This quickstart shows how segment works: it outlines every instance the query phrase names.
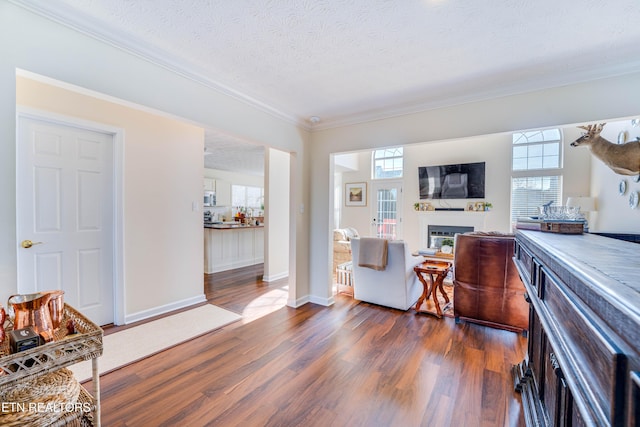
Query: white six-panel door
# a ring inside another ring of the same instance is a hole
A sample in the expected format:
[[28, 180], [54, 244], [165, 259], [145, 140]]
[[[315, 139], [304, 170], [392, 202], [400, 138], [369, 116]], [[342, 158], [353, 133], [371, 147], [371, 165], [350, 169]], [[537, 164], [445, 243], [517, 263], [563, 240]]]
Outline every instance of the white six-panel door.
[[65, 291], [64, 299], [99, 326], [114, 322], [114, 285], [113, 250], [114, 246], [113, 189], [113, 135], [26, 117], [19, 117], [17, 147], [17, 219], [18, 257], [18, 293], [28, 293], [46, 290], [61, 289]]

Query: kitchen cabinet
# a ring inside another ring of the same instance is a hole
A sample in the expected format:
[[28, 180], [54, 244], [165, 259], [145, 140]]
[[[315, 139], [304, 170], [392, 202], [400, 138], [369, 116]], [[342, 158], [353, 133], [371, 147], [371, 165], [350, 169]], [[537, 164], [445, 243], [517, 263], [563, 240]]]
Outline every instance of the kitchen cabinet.
[[570, 235], [518, 230], [516, 234], [516, 244], [514, 260], [527, 292], [527, 299], [530, 305], [530, 322], [527, 357], [513, 369], [516, 390], [521, 390], [526, 426], [639, 426], [637, 380], [640, 369], [640, 269], [637, 264], [640, 257], [640, 245], [590, 234]]
[[216, 193], [216, 206], [231, 206], [231, 183], [227, 181], [211, 178], [204, 178], [204, 183], [203, 185], [204, 191], [212, 191]]
[[215, 180], [216, 202], [216, 206], [231, 206], [232, 202], [231, 193], [231, 183], [227, 181], [221, 180]]
[[216, 180], [211, 178], [204, 178], [204, 183], [203, 185], [204, 191], [215, 191]]
[[204, 228], [204, 270], [206, 274], [229, 270], [262, 263], [264, 262], [264, 228], [261, 226], [245, 226], [247, 227], [227, 228]]
[[260, 262], [264, 262], [264, 228], [256, 228], [254, 237], [255, 241], [255, 256], [256, 260], [260, 260]]

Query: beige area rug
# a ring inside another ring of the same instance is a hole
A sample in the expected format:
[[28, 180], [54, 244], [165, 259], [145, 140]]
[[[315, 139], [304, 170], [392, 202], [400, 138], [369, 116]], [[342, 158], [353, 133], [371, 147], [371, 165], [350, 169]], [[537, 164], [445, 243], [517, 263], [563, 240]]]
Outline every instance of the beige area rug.
[[[99, 373], [103, 374], [150, 356], [168, 348], [227, 325], [241, 319], [240, 315], [213, 305], [207, 304], [196, 308], [104, 336], [103, 341], [103, 355], [98, 359]], [[91, 360], [68, 367], [79, 381], [84, 381], [92, 377]]]

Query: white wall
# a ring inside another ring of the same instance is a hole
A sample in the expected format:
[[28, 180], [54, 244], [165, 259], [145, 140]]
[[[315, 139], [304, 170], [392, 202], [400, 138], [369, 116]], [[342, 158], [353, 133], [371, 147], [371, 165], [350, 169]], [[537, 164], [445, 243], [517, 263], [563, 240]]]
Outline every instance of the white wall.
[[[468, 201], [482, 201], [491, 202], [493, 206], [491, 211], [481, 214], [473, 212], [465, 213], [470, 225], [481, 224], [484, 231], [511, 232], [510, 209], [510, 190], [512, 133], [498, 134], [404, 146], [403, 206], [401, 207], [403, 220], [403, 238], [411, 248], [417, 249], [422, 246], [420, 225], [422, 215], [427, 219], [437, 216], [439, 221], [447, 215], [462, 215], [443, 212], [434, 213], [416, 212], [413, 207], [414, 203], [419, 202], [418, 167], [423, 166], [479, 162], [486, 162], [485, 199], [426, 200], [437, 208], [465, 208]], [[563, 130], [564, 138], [564, 164], [563, 195], [589, 195], [590, 153], [568, 146], [580, 134], [577, 128], [571, 127]], [[343, 210], [341, 227], [353, 227], [370, 236], [371, 197], [367, 208], [341, 206]], [[348, 181], [367, 181], [371, 187], [371, 150], [359, 152], [359, 171], [342, 173], [342, 180]]]
[[[4, 201], [0, 206], [0, 296], [16, 293], [16, 250], [17, 246], [15, 208], [16, 69], [26, 70], [121, 100], [168, 114], [206, 128], [217, 129], [228, 134], [293, 153], [295, 176], [298, 180], [293, 198], [297, 204], [309, 205], [306, 145], [310, 135], [289, 121], [279, 118], [205, 85], [171, 72], [165, 68], [27, 11], [9, 2], [3, 1], [0, 5], [0, 126], [0, 198]], [[295, 253], [297, 264], [289, 303], [293, 305], [308, 301], [309, 290], [308, 249], [309, 209], [293, 217]], [[157, 289], [152, 281], [146, 280], [146, 293], [163, 300], [172, 298], [177, 290]], [[127, 190], [127, 199], [144, 199], [147, 190], [135, 186]], [[166, 262], [175, 265], [191, 262], [190, 254], [180, 253]], [[146, 230], [139, 236], [142, 243], [160, 230]], [[133, 307], [127, 307], [127, 313], [136, 312], [143, 298], [136, 298]], [[189, 162], [189, 156], [172, 152], [179, 162]], [[127, 253], [127, 264], [142, 262]], [[193, 170], [202, 180], [202, 167]], [[141, 209], [140, 216], [151, 213], [149, 209]], [[171, 177], [171, 168], [164, 173]], [[133, 173], [146, 174], [144, 169]], [[181, 221], [177, 215], [171, 221]], [[203, 256], [194, 256], [200, 262]]]
[[[124, 199], [121, 203], [124, 210], [124, 252], [127, 258], [124, 267], [125, 316], [145, 317], [142, 313], [157, 307], [191, 304], [195, 301], [204, 299], [202, 280], [203, 266], [199, 260], [203, 257], [201, 213], [192, 211], [192, 202], [201, 202], [202, 172], [194, 164], [201, 164], [204, 136], [203, 128], [129, 108], [24, 78], [18, 76], [16, 83], [16, 104], [63, 115], [106, 124], [124, 130], [123, 155], [123, 175]], [[154, 292], [149, 292], [149, 283], [153, 283]], [[182, 257], [180, 264], [173, 262]]]
[[[358, 163], [352, 166], [357, 169], [350, 172], [345, 172], [341, 174], [342, 185], [339, 187], [340, 193], [340, 197], [338, 200], [340, 212], [340, 228], [352, 227], [356, 229], [361, 236], [371, 236], [372, 231], [371, 222], [372, 203], [375, 203], [372, 197], [371, 180], [371, 151], [365, 151], [363, 152], [353, 153], [352, 160]], [[346, 184], [354, 183], [367, 182], [367, 201], [366, 206], [345, 206], [345, 192]]]
[[[634, 117], [640, 114], [640, 98], [629, 95], [640, 91], [640, 73], [636, 73], [545, 90], [475, 102], [331, 129], [314, 132], [311, 148], [311, 185], [312, 203], [318, 209], [313, 209], [311, 221], [314, 225], [310, 236], [311, 292], [315, 295], [327, 295], [330, 291], [329, 265], [331, 233], [333, 226], [334, 201], [330, 191], [334, 185], [333, 167], [330, 163], [333, 153], [354, 151], [391, 146], [460, 139], [483, 135], [509, 133], [514, 131], [575, 124], [617, 118]], [[627, 224], [635, 229], [635, 225]]]
[[289, 276], [289, 224], [290, 214], [289, 210], [290, 204], [289, 191], [290, 173], [289, 168], [290, 158], [289, 154], [278, 150], [268, 149], [266, 155], [266, 167], [267, 175], [265, 192], [266, 196], [265, 212], [266, 230], [266, 244], [264, 276], [264, 281], [273, 281]]
[[[423, 166], [463, 163], [485, 162], [485, 199], [436, 200], [421, 200], [429, 202], [437, 208], [466, 208], [467, 202], [485, 201], [493, 203], [492, 211], [485, 213], [468, 212], [464, 214], [475, 221], [482, 217], [484, 221], [484, 230], [510, 231], [510, 221], [511, 134], [498, 134], [408, 146], [405, 150], [405, 236], [412, 243], [412, 247], [417, 248], [421, 246], [419, 240], [420, 233], [418, 217], [420, 214], [413, 209], [413, 204], [420, 201], [419, 194], [418, 167]], [[421, 215], [432, 216], [432, 213], [425, 213]]]
[[592, 169], [592, 157], [588, 150], [569, 146], [570, 144], [582, 135], [582, 130], [573, 125], [562, 127], [563, 138], [564, 142], [564, 170], [565, 178], [563, 179], [562, 196], [562, 202], [566, 205], [567, 198], [575, 196], [589, 196], [590, 193]]

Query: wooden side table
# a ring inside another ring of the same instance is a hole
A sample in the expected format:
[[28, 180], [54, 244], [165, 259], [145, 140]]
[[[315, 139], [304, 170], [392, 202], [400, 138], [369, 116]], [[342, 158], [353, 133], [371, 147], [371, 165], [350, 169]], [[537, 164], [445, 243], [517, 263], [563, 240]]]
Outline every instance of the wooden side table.
[[[431, 314], [435, 313], [419, 309], [424, 301], [432, 297], [436, 311], [435, 317], [442, 318], [442, 311], [437, 296], [437, 290], [439, 289], [445, 300], [448, 306], [450, 301], [443, 287], [443, 282], [452, 267], [452, 263], [445, 261], [432, 261], [430, 260], [414, 267], [414, 271], [423, 285], [423, 292], [416, 304], [415, 308], [416, 312], [421, 312]], [[425, 276], [429, 276], [429, 283], [425, 280]]]

